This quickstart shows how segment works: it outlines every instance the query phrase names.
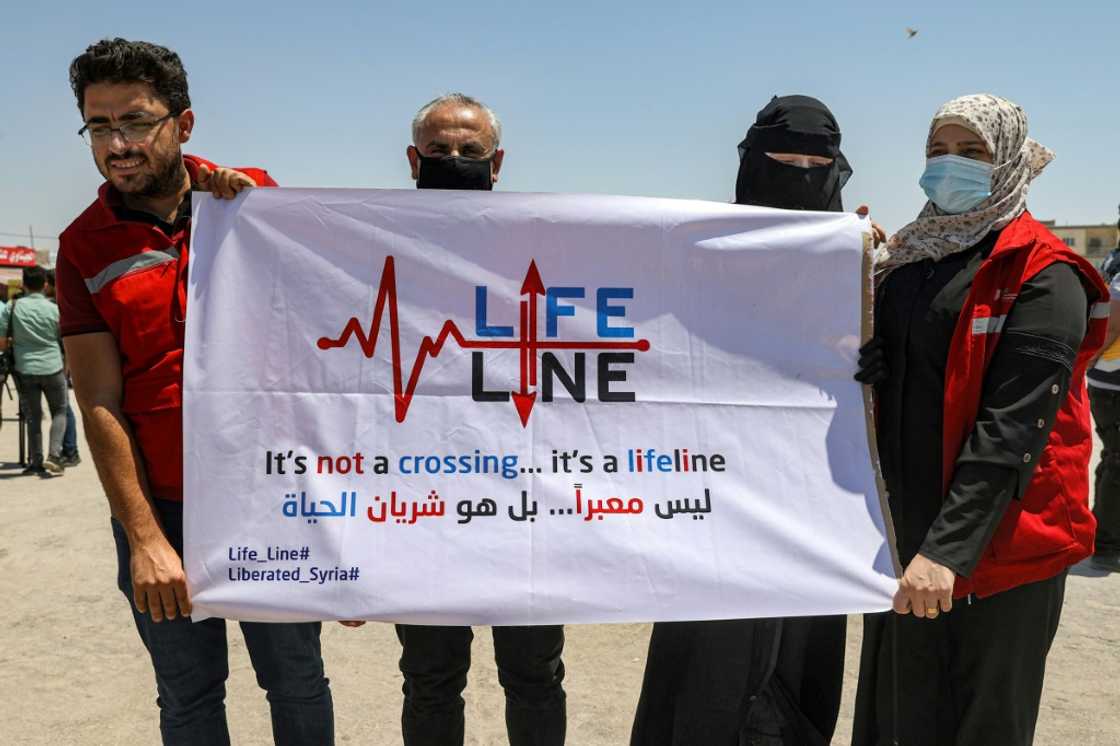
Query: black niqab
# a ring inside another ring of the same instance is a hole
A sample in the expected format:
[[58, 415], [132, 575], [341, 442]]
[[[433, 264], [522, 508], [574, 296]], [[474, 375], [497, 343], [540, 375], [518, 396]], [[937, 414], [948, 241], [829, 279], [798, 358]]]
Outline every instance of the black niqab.
[[[778, 208], [829, 211], [842, 211], [841, 191], [853, 171], [840, 150], [841, 135], [837, 122], [828, 108], [818, 100], [804, 95], [774, 97], [758, 114], [755, 123], [748, 131], [746, 137], [739, 145], [740, 165], [736, 186], [736, 203]], [[833, 158], [831, 165], [807, 168], [785, 164], [767, 156], [766, 153], [793, 153]]]

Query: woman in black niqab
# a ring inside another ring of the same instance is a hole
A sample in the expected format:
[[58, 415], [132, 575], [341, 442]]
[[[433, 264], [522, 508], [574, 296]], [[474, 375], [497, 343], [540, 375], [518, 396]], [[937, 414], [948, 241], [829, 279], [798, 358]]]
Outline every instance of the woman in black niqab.
[[[657, 623], [652, 631], [643, 684], [631, 737], [631, 746], [738, 746], [745, 743], [772, 746], [828, 746], [840, 711], [847, 619], [842, 616], [813, 617]], [[775, 97], [760, 113], [739, 147], [740, 165], [736, 187], [736, 203], [786, 209], [842, 211], [841, 190], [853, 171], [839, 149], [841, 136], [836, 121], [824, 103], [806, 96]], [[882, 229], [873, 225], [873, 234], [880, 238]]]
[[812, 97], [795, 95], [774, 98], [758, 114], [756, 120], [739, 146], [740, 165], [736, 185], [736, 203], [777, 208], [842, 212], [841, 190], [853, 172], [840, 149], [841, 135], [837, 122], [826, 105]]

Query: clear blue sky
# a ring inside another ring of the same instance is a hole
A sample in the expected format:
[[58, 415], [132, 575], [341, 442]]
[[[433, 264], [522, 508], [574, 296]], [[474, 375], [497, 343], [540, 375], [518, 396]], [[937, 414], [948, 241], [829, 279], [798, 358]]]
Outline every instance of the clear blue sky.
[[[489, 103], [504, 121], [506, 158], [499, 187], [505, 190], [598, 192], [729, 200], [737, 168], [736, 147], [756, 113], [773, 94], [805, 93], [823, 99], [839, 118], [854, 175], [844, 194], [849, 208], [865, 201], [888, 230], [898, 229], [925, 201], [917, 185], [929, 117], [941, 102], [962, 93], [993, 92], [1019, 102], [1027, 111], [1033, 136], [1056, 151], [1057, 158], [1033, 187], [1029, 204], [1036, 216], [1068, 223], [1115, 221], [1120, 197], [1120, 63], [1115, 52], [1120, 34], [1120, 3], [1097, 0], [994, 0], [990, 2], [669, 2], [622, 0], [544, 2], [244, 2], [122, 3], [118, 2], [5, 2], [0, 42], [0, 231], [55, 236], [91, 201], [100, 179], [76, 130], [82, 124], [66, 79], [69, 61], [97, 38], [116, 35], [159, 42], [179, 51], [188, 70], [197, 125], [188, 150], [227, 165], [264, 165], [285, 186], [411, 188], [404, 155], [412, 114], [437, 94], [460, 89]], [[906, 39], [906, 26], [920, 29], [917, 38]], [[0, 243], [19, 243], [19, 237], [0, 235]]]

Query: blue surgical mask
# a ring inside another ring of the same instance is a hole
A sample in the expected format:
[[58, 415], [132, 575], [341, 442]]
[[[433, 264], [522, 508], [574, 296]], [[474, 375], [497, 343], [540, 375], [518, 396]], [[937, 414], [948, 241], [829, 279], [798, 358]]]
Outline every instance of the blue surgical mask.
[[958, 214], [970, 211], [991, 195], [993, 164], [954, 155], [945, 155], [927, 159], [926, 167], [919, 183], [928, 198], [942, 210], [951, 214]]

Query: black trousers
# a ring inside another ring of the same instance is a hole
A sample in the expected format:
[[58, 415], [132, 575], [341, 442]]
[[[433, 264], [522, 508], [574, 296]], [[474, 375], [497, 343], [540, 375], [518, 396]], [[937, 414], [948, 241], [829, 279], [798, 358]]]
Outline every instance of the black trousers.
[[845, 652], [846, 618], [842, 616], [660, 623], [653, 626], [642, 689], [631, 734], [630, 746], [738, 746], [743, 743], [822, 745], [830, 742], [839, 712]]
[[[397, 625], [396, 629], [403, 648], [399, 666], [404, 675], [402, 725], [405, 746], [461, 746], [464, 742], [464, 701], [461, 695], [467, 682], [473, 633], [470, 627]], [[505, 718], [510, 746], [561, 746], [565, 743], [566, 723], [566, 696], [562, 686], [564, 667], [561, 659], [564, 637], [563, 626], [512, 626], [492, 628], [498, 675], [506, 696]]]
[[1066, 578], [1065, 572], [1053, 578], [1025, 585], [985, 598], [954, 601], [953, 609], [932, 620], [888, 613], [866, 615], [852, 746], [888, 746], [897, 732], [899, 746], [1029, 746], [1033, 741], [1044, 678], [1046, 658], [1059, 623]]
[[1120, 391], [1105, 389], [1089, 386], [1090, 405], [1097, 433], [1102, 443], [1102, 450], [1096, 472], [1093, 512], [1098, 522], [1095, 552], [1102, 554], [1120, 554]]

